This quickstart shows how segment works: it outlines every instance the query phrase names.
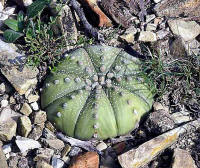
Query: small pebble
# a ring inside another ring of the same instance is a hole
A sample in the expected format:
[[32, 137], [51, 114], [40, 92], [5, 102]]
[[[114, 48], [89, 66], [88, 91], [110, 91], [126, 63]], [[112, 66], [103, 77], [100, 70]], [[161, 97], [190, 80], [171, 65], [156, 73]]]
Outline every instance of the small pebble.
[[8, 101], [6, 100], [2, 100], [1, 102], [1, 106], [2, 108], [8, 106]]
[[30, 104], [33, 110], [35, 111], [39, 110], [39, 107], [37, 102], [34, 102]]

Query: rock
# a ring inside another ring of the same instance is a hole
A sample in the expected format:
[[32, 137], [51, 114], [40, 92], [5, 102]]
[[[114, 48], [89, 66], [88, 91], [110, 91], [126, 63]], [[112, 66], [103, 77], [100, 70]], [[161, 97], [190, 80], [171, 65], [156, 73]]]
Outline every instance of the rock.
[[76, 156], [82, 152], [81, 148], [75, 146], [74, 145], [69, 153], [70, 158], [71, 157]]
[[44, 139], [45, 144], [47, 145], [51, 148], [56, 150], [60, 150], [64, 148], [65, 147], [64, 142], [58, 139]]
[[43, 136], [47, 139], [56, 139], [56, 137], [53, 132], [52, 133], [49, 129], [45, 128], [43, 131]]
[[146, 31], [155, 31], [157, 29], [157, 25], [156, 25], [152, 23], [148, 23], [146, 27]]
[[66, 144], [61, 153], [61, 157], [63, 158], [64, 157], [70, 152], [71, 148], [71, 146], [67, 144]]
[[56, 131], [55, 127], [51, 124], [52, 123], [48, 121], [46, 122], [45, 123], [45, 127], [49, 129], [50, 131], [54, 133]]
[[6, 90], [6, 88], [4, 83], [1, 83], [0, 86], [0, 94], [4, 94]]
[[199, 51], [200, 46], [200, 42], [198, 42], [195, 38], [194, 40], [187, 42], [184, 43], [186, 50], [188, 55], [194, 55], [192, 54], [196, 55], [199, 55], [200, 53], [200, 49]]
[[30, 104], [33, 110], [35, 111], [39, 110], [39, 107], [37, 102], [34, 102]]
[[21, 168], [29, 168], [28, 163], [28, 159], [25, 157], [20, 157], [20, 159], [18, 161], [18, 167]]
[[16, 101], [13, 96], [10, 96], [9, 103], [12, 104], [16, 104]]
[[8, 120], [12, 119], [16, 121], [18, 120], [18, 118], [22, 115], [14, 111], [9, 107], [7, 107], [3, 109], [0, 113], [0, 124], [2, 122], [6, 122]]
[[[68, 5], [64, 5], [59, 13], [59, 17], [57, 19], [57, 25], [53, 25], [55, 26], [53, 27], [57, 35], [58, 34], [63, 34], [66, 39], [67, 47], [68, 50], [72, 48], [71, 45], [71, 44], [76, 43], [78, 37], [78, 33], [76, 25], [76, 22], [74, 18], [71, 10], [69, 6]], [[52, 12], [56, 14], [59, 11], [54, 11]], [[55, 9], [53, 6], [53, 10]], [[60, 31], [61, 29], [61, 33]]]
[[170, 28], [173, 33], [174, 34], [180, 36], [185, 40], [183, 41], [189, 41], [195, 39], [200, 33], [200, 25], [199, 25], [194, 21], [186, 21], [179, 19], [175, 19], [177, 20], [168, 20], [168, 23]]
[[41, 148], [41, 146], [39, 142], [34, 140], [18, 136], [16, 138], [16, 144], [20, 150], [21, 152], [22, 153], [23, 153], [29, 150], [34, 149]]
[[1, 102], [1, 107], [3, 108], [7, 106], [8, 106], [8, 101], [3, 99]]
[[192, 117], [191, 117], [189, 112], [175, 112], [177, 113], [173, 113], [172, 116], [174, 120], [175, 124], [179, 125], [187, 122], [192, 120]]
[[10, 142], [9, 144], [3, 145], [2, 149], [5, 155], [6, 154], [7, 154], [11, 152], [11, 150], [12, 144]]
[[39, 110], [41, 111], [35, 112], [34, 117], [34, 124], [40, 124], [44, 123], [47, 119], [46, 113], [47, 112], [43, 111]]
[[[4, 24], [4, 22], [7, 18], [8, 20], [8, 17], [14, 13], [15, 9], [15, 7], [9, 7], [5, 8], [5, 9], [1, 11], [0, 20], [0, 29]], [[1, 2], [0, 8], [3, 9], [3, 8], [4, 4], [3, 6]]]
[[54, 168], [46, 162], [41, 160], [42, 161], [38, 161], [36, 165], [36, 168]]
[[152, 21], [154, 18], [155, 20], [156, 15], [155, 17], [155, 14], [150, 14], [152, 15], [146, 15], [146, 23], [148, 23]]
[[153, 160], [153, 158], [154, 158], [167, 148], [176, 142], [179, 136], [183, 134], [189, 130], [195, 127], [195, 128], [199, 128], [200, 127], [200, 123], [199, 120], [195, 120], [172, 130], [167, 132], [148, 141], [144, 143], [135, 149], [129, 150], [129, 151], [118, 156], [118, 158], [119, 162], [122, 167], [123, 168], [138, 168], [143, 166], [147, 164]]
[[178, 38], [177, 38], [169, 45], [170, 53], [174, 58], [183, 58], [187, 56], [187, 52], [183, 41], [180, 37]]
[[171, 0], [162, 0], [160, 4], [159, 2], [154, 8], [155, 13], [156, 11], [156, 15], [166, 17], [171, 17], [173, 18], [178, 17], [182, 16], [180, 17], [186, 18], [186, 16], [188, 20], [195, 20], [199, 21], [200, 19], [198, 16], [200, 16], [200, 1], [196, 0], [175, 0], [177, 1]]
[[54, 151], [55, 150], [48, 148], [39, 148], [38, 150], [37, 148], [36, 154], [36, 158], [35, 156], [34, 161], [44, 160], [45, 161], [48, 163], [50, 162], [52, 155], [53, 157]]
[[97, 153], [95, 152], [87, 152], [87, 153], [80, 155], [73, 160], [72, 163], [69, 168], [77, 168], [81, 167], [86, 168], [99, 168], [99, 157]]
[[35, 87], [36, 83], [37, 85], [37, 80], [36, 75], [38, 74], [38, 70], [36, 68], [32, 68], [24, 67], [22, 71], [17, 70], [14, 66], [13, 66], [11, 70], [2, 70], [2, 73], [8, 80], [13, 86], [20, 95], [21, 95], [25, 94], [27, 90], [31, 87]]
[[19, 160], [21, 156], [20, 157], [17, 153], [15, 156], [11, 156], [8, 160], [8, 164], [9, 168], [18, 168], [17, 163], [18, 165], [18, 160]]
[[4, 141], [8, 141], [12, 139], [13, 137], [14, 135], [15, 137], [17, 125], [16, 121], [15, 121], [11, 119], [9, 120], [8, 120], [5, 122], [1, 122], [0, 125], [0, 140]]
[[29, 116], [32, 112], [32, 110], [30, 106], [28, 105], [30, 104], [24, 103], [22, 106], [22, 107], [20, 111], [21, 113], [27, 116]]
[[103, 142], [100, 142], [96, 147], [96, 148], [98, 151], [102, 151], [106, 149], [107, 149], [107, 144]]
[[137, 40], [144, 42], [153, 42], [157, 41], [157, 39], [156, 34], [150, 31], [141, 31], [139, 35], [139, 39]]
[[29, 118], [30, 117], [24, 116], [23, 116], [19, 118], [19, 122], [18, 129], [19, 135], [24, 136], [22, 137], [27, 137], [30, 132], [32, 128], [31, 122]]
[[149, 132], [154, 134], [159, 135], [161, 133], [163, 133], [174, 128], [175, 126], [174, 120], [173, 119], [170, 115], [169, 113], [164, 110], [160, 110], [150, 113], [148, 118], [145, 123], [145, 126]]
[[23, 68], [15, 65], [22, 65], [23, 63], [26, 58], [27, 57], [15, 51], [18, 49], [14, 46], [14, 45], [6, 43], [1, 40], [0, 41], [0, 63], [2, 66], [1, 71], [2, 73], [8, 80], [19, 94], [21, 95], [25, 94], [28, 89], [35, 86], [37, 83], [37, 79], [36, 77], [39, 72], [37, 68], [29, 67], [26, 66], [22, 69]]
[[43, 130], [44, 126], [42, 125], [35, 125], [35, 126], [32, 130], [28, 137], [28, 138], [36, 140], [38, 140], [42, 135]]
[[52, 164], [53, 168], [62, 168], [64, 165], [64, 161], [61, 160], [60, 157], [61, 156], [55, 155], [52, 157]]
[[160, 30], [156, 32], [157, 38], [159, 40], [160, 40], [166, 37], [170, 32], [166, 30]]
[[119, 36], [122, 40], [124, 40], [129, 43], [133, 43], [135, 39], [135, 34], [137, 33], [137, 29], [135, 27], [131, 27], [127, 29], [126, 29], [125, 33], [123, 35]]
[[34, 95], [32, 94], [27, 97], [29, 98], [27, 98], [29, 103], [32, 103], [38, 101], [39, 97], [39, 95]]
[[0, 147], [0, 168], [8, 168], [8, 165], [7, 164], [5, 155], [2, 150], [1, 145]]
[[154, 0], [155, 3], [158, 3], [163, 0]]
[[174, 150], [174, 157], [173, 155], [174, 159], [172, 164], [172, 168], [197, 168], [197, 166], [196, 166], [194, 161], [190, 154], [185, 150], [177, 148], [177, 149]]

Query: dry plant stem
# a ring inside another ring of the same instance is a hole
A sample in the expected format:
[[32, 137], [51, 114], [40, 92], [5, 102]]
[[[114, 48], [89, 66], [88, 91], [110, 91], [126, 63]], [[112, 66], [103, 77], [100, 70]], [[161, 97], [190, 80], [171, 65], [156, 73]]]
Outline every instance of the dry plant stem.
[[81, 21], [82, 22], [85, 29], [87, 33], [91, 34], [92, 36], [93, 37], [98, 40], [100, 41], [104, 41], [103, 35], [102, 35], [94, 28], [92, 26], [87, 20], [85, 16], [84, 12], [79, 3], [75, 0], [71, 0], [70, 3], [71, 7], [72, 6], [79, 17]]
[[101, 27], [105, 26], [108, 27], [112, 26], [111, 20], [106, 16], [98, 6], [97, 4], [97, 0], [80, 0], [86, 2], [90, 7], [99, 17], [100, 22], [99, 25]]
[[66, 136], [61, 133], [58, 133], [57, 136], [58, 138], [65, 142], [70, 144], [72, 146], [77, 146], [82, 148], [88, 151], [97, 151], [96, 149], [90, 141], [83, 141], [70, 137]]

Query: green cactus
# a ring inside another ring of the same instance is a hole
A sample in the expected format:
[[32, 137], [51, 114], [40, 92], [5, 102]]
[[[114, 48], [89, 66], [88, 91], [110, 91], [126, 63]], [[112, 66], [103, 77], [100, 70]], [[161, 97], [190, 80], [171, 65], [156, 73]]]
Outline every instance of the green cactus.
[[84, 48], [80, 48], [67, 55], [65, 59], [58, 65], [57, 70], [49, 75], [45, 81], [41, 97], [41, 102], [42, 108], [46, 110], [47, 114], [49, 120], [54, 123], [56, 127], [67, 135], [73, 137], [83, 140], [87, 140], [92, 138], [105, 139], [125, 134], [134, 129], [143, 114], [149, 111], [152, 105], [153, 97], [149, 88], [144, 84], [143, 80], [139, 74], [141, 71], [141, 65], [139, 60], [125, 52], [122, 49], [106, 46], [95, 45]]

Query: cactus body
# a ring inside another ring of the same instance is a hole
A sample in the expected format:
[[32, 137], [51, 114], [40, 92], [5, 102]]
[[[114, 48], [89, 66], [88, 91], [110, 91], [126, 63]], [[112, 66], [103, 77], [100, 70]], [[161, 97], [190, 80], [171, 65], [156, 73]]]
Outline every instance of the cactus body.
[[45, 81], [41, 97], [41, 102], [42, 108], [46, 110], [47, 114], [49, 120], [54, 123], [59, 130], [63, 131], [66, 135], [74, 137], [79, 139], [86, 140], [93, 138], [101, 139], [105, 139], [125, 134], [133, 130], [143, 115], [150, 110], [153, 100], [151, 92], [147, 86], [143, 83], [143, 79], [137, 75], [140, 73], [140, 61], [122, 50], [118, 48], [96, 45], [78, 49], [69, 54], [58, 66], [56, 71], [50, 74]]

